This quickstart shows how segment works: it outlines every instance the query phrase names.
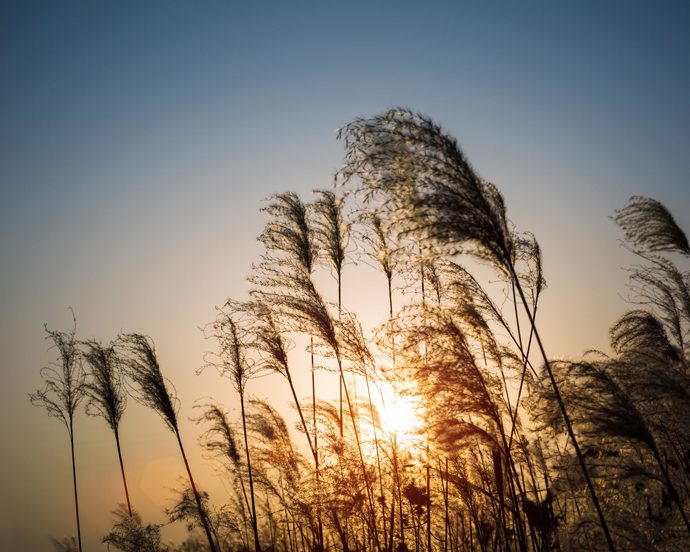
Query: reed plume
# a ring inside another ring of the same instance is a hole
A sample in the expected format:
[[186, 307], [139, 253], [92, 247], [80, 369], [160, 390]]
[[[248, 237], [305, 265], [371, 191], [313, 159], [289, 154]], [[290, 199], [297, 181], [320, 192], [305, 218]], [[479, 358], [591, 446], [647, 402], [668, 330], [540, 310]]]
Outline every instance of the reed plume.
[[72, 465], [73, 487], [77, 526], [77, 536], [79, 551], [82, 552], [82, 546], [74, 446], [74, 417], [77, 407], [86, 396], [85, 379], [85, 373], [82, 366], [82, 360], [75, 337], [76, 329], [76, 320], [72, 311], [74, 324], [72, 330], [68, 332], [51, 330], [45, 325], [46, 338], [51, 340], [58, 353], [58, 362], [53, 365], [41, 369], [41, 376], [45, 383], [45, 388], [34, 392], [30, 394], [30, 400], [33, 405], [43, 407], [49, 416], [57, 418], [65, 425], [69, 435]]
[[633, 196], [624, 207], [616, 212], [613, 218], [623, 231], [626, 239], [633, 247], [635, 251], [642, 253], [675, 252], [690, 256], [690, 246], [686, 236], [666, 207], [655, 199], [639, 196]]
[[85, 385], [85, 389], [88, 396], [87, 411], [102, 417], [114, 433], [115, 440], [129, 515], [132, 515], [132, 511], [120, 445], [119, 426], [126, 407], [126, 392], [123, 381], [119, 357], [113, 344], [105, 346], [93, 340], [83, 343], [87, 350], [82, 354], [90, 367], [89, 377]]
[[[395, 108], [368, 119], [357, 119], [340, 130], [339, 137], [344, 140], [346, 153], [345, 165], [338, 176], [343, 182], [355, 177], [360, 179], [367, 198], [378, 200], [391, 215], [403, 235], [417, 236], [421, 241], [430, 241], [447, 254], [469, 253], [479, 259], [490, 263], [507, 278], [519, 296], [535, 337], [569, 436], [587, 484], [588, 491], [610, 550], [616, 549], [584, 459], [535, 323], [535, 313], [528, 298], [516, 266], [518, 258], [518, 241], [509, 224], [503, 198], [496, 186], [481, 179], [470, 165], [457, 143], [429, 118], [401, 108]], [[520, 350], [526, 359], [524, 344]]]
[[205, 515], [200, 495], [195, 484], [179, 432], [177, 413], [179, 402], [171, 385], [167, 383], [161, 372], [154, 345], [151, 339], [141, 334], [124, 334], [119, 337], [119, 345], [123, 350], [123, 361], [126, 367], [126, 375], [134, 383], [133, 393], [136, 400], [141, 404], [154, 410], [163, 420], [176, 437], [194, 495], [200, 518], [202, 521], [211, 552], [219, 552], [213, 539], [209, 523]]
[[[253, 293], [257, 300], [268, 302], [282, 318], [284, 318], [294, 331], [305, 333], [318, 339], [330, 349], [337, 362], [339, 375], [344, 378], [340, 345], [336, 330], [336, 325], [331, 317], [326, 303], [316, 288], [308, 272], [284, 259], [283, 262], [263, 263], [252, 280], [255, 286]], [[354, 429], [355, 438], [360, 455], [362, 470], [366, 473], [366, 468], [361, 450], [361, 445], [348, 388], [344, 387], [346, 402]], [[374, 517], [374, 509], [370, 486], [367, 481], [367, 496], [373, 521]], [[372, 530], [378, 540], [378, 534], [372, 526]]]
[[393, 307], [392, 284], [393, 276], [400, 260], [401, 252], [401, 248], [397, 245], [389, 234], [388, 229], [380, 216], [376, 212], [368, 213], [362, 217], [362, 227], [359, 233], [359, 237], [364, 246], [364, 251], [366, 255], [372, 259], [385, 275], [387, 283], [388, 299], [388, 310], [389, 318], [393, 318]]
[[270, 218], [258, 239], [269, 252], [278, 252], [283, 253], [295, 263], [301, 267], [309, 274], [313, 271], [317, 253], [317, 248], [314, 235], [310, 225], [309, 216], [307, 207], [295, 193], [291, 192], [274, 195], [271, 199], [271, 203], [261, 210], [269, 214]]
[[650, 452], [662, 474], [663, 479], [689, 533], [690, 525], [675, 485], [663, 460], [657, 441], [647, 420], [630, 395], [610, 373], [612, 367], [606, 362], [560, 362], [558, 367], [563, 373], [561, 377], [568, 382], [572, 390], [569, 398], [581, 427], [581, 433], [598, 441], [615, 438], [641, 445]]
[[160, 526], [150, 524], [144, 525], [141, 517], [135, 510], [134, 512], [123, 504], [120, 504], [116, 510], [112, 512], [115, 518], [111, 531], [102, 540], [108, 547], [112, 546], [124, 552], [165, 552], [168, 548], [161, 545], [160, 532]]
[[[262, 210], [271, 216], [258, 240], [267, 248], [259, 272], [267, 267], [280, 266], [283, 273], [300, 274], [310, 281], [318, 254], [312, 219], [309, 207], [294, 193], [286, 192], [272, 197], [269, 205]], [[318, 436], [316, 418], [316, 385], [313, 334], [310, 335], [311, 348], [312, 420], [313, 451], [317, 480], [319, 476]], [[276, 275], [272, 268], [267, 268], [265, 273], [258, 278], [249, 279], [259, 287], [266, 286], [280, 289], [281, 283], [273, 280], [271, 272]], [[262, 301], [266, 298], [259, 289], [254, 289], [252, 293]], [[319, 528], [319, 544], [323, 546], [323, 531]]]
[[[350, 224], [345, 221], [343, 210], [343, 199], [330, 190], [314, 190], [318, 197], [312, 205], [315, 213], [314, 222], [314, 235], [319, 249], [325, 254], [326, 258], [335, 274], [337, 285], [338, 318], [342, 312], [342, 274], [350, 232]], [[345, 382], [341, 376], [339, 384], [340, 428], [342, 435], [343, 389]]]
[[[245, 466], [242, 459], [243, 454], [242, 445], [236, 438], [235, 431], [225, 411], [220, 404], [210, 403], [196, 407], [202, 409], [202, 414], [194, 420], [198, 423], [204, 423], [206, 428], [201, 437], [201, 444], [204, 449], [222, 462], [232, 477], [237, 502], [224, 506], [216, 516], [231, 532], [239, 534], [243, 540], [243, 544], [247, 547], [250, 538], [246, 529], [246, 513], [252, 511], [244, 480]], [[241, 521], [236, 519], [238, 511], [241, 517]]]
[[350, 223], [345, 220], [343, 209], [343, 199], [330, 190], [316, 190], [317, 198], [313, 205], [315, 214], [314, 221], [314, 235], [318, 249], [324, 253], [335, 274], [338, 290], [338, 300], [339, 312], [342, 305], [341, 290], [342, 271], [346, 258], [346, 250], [348, 245], [350, 233]]
[[213, 326], [214, 336], [218, 343], [218, 352], [216, 356], [216, 360], [211, 362], [221, 375], [229, 378], [240, 399], [242, 422], [250, 495], [252, 525], [254, 536], [254, 545], [256, 552], [260, 552], [261, 548], [258, 531], [253, 475], [247, 431], [247, 415], [245, 407], [246, 386], [249, 380], [256, 372], [257, 367], [247, 357], [246, 333], [233, 318], [239, 314], [230, 302], [225, 310], [220, 310]]
[[298, 398], [291, 371], [288, 361], [288, 350], [292, 345], [280, 327], [270, 304], [259, 300], [254, 300], [241, 303], [230, 301], [229, 304], [233, 304], [235, 308], [248, 316], [248, 347], [258, 352], [261, 371], [276, 372], [287, 379], [297, 412], [312, 455], [317, 463], [317, 451], [308, 427], [302, 406]]

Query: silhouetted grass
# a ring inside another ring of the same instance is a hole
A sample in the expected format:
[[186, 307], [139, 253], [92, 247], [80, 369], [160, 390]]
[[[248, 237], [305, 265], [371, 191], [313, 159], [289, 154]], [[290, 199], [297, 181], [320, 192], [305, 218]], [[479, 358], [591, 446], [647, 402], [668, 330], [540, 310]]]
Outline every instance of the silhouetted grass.
[[90, 372], [85, 387], [88, 396], [87, 411], [104, 418], [114, 434], [126, 499], [128, 512], [132, 516], [132, 509], [127, 484], [121, 450], [119, 434], [119, 425], [126, 406], [126, 393], [122, 377], [120, 361], [113, 345], [104, 346], [96, 341], [88, 341], [83, 344], [87, 348], [84, 357], [90, 367]]
[[58, 362], [52, 366], [46, 367], [41, 370], [41, 376], [45, 383], [45, 388], [30, 394], [30, 400], [32, 404], [45, 408], [49, 416], [59, 419], [65, 426], [69, 435], [72, 464], [73, 486], [77, 526], [78, 551], [82, 551], [81, 529], [77, 488], [76, 467], [74, 448], [74, 419], [77, 408], [86, 395], [85, 374], [82, 367], [82, 361], [75, 335], [76, 331], [76, 320], [72, 311], [74, 323], [72, 330], [68, 332], [50, 330], [45, 326], [47, 338], [51, 340], [58, 353]]
[[[591, 550], [683, 550], [688, 547], [690, 490], [690, 272], [683, 267], [690, 257], [687, 238], [668, 209], [653, 199], [636, 197], [613, 215], [638, 263], [629, 270], [629, 310], [611, 325], [611, 352], [589, 351], [582, 360], [552, 360], [546, 354], [535, 318], [545, 286], [540, 247], [534, 235], [515, 231], [498, 188], [477, 175], [454, 140], [431, 120], [403, 108], [355, 121], [340, 131], [346, 147], [346, 163], [338, 178], [360, 182], [355, 194], [317, 190], [312, 204], [291, 192], [275, 195], [263, 210], [269, 217], [259, 239], [265, 249], [249, 277], [251, 288], [248, 300], [229, 299], [205, 332], [217, 340], [217, 349], [204, 360], [232, 382], [240, 415], [234, 420], [221, 402], [205, 402], [196, 421], [204, 425], [200, 446], [222, 464], [229, 499], [218, 505], [196, 487], [180, 437], [178, 401], [171, 383], [164, 378], [152, 340], [139, 334], [121, 335], [115, 346], [88, 341], [80, 354], [74, 332], [46, 332], [59, 352], [59, 363], [42, 372], [47, 387], [30, 398], [66, 425], [71, 439], [76, 510], [78, 514], [72, 425], [82, 399], [88, 396], [88, 411], [102, 416], [114, 433], [119, 452], [119, 426], [126, 404], [121, 367], [132, 396], [159, 414], [178, 441], [188, 475], [167, 512], [170, 522], [184, 522], [191, 531], [205, 530], [206, 544], [193, 535], [176, 549], [161, 542], [159, 525], [146, 525], [131, 507], [120, 459], [128, 506], [120, 505], [106, 543], [121, 550], [167, 551], [180, 550], [245, 551], [250, 548], [287, 552], [361, 551], [416, 552]], [[342, 298], [342, 271], [351, 253], [378, 268], [389, 293], [379, 301], [387, 320], [370, 334]], [[418, 401], [419, 430], [401, 433], [386, 426], [384, 392], [389, 384]], [[306, 437], [307, 450], [276, 406], [249, 394], [261, 386], [252, 380], [267, 373], [279, 374], [297, 412], [295, 429]], [[338, 376], [344, 396], [331, 401], [316, 393], [315, 375], [318, 368], [325, 378]], [[311, 370], [311, 398], [300, 402], [295, 377], [298, 370]], [[338, 283], [332, 298], [321, 289], [320, 273], [326, 267]], [[477, 278], [476, 261], [494, 268], [488, 280]], [[306, 352], [292, 350], [299, 334], [309, 337]], [[358, 218], [353, 228], [345, 215], [344, 197]], [[87, 380], [80, 366], [83, 357], [91, 369]], [[55, 543], [74, 550], [77, 539]], [[393, 305], [393, 278], [400, 286]]]

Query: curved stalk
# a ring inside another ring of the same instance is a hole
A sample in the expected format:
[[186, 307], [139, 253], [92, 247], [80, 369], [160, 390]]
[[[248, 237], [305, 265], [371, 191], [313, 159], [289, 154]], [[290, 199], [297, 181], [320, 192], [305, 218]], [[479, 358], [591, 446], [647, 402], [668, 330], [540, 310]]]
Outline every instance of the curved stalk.
[[187, 458], [180, 436], [179, 430], [175, 428], [175, 433], [185, 466], [195, 498], [201, 521], [208, 540], [210, 548], [212, 552], [218, 552], [218, 550], [212, 536], [206, 513], [201, 503], [200, 496], [195, 484]]
[[131, 517], [132, 515], [131, 503], [130, 500], [123, 462], [121, 451], [119, 436], [119, 432], [115, 430], [115, 436], [116, 444], [121, 471], [125, 493], [127, 502], [128, 512]]
[[615, 552], [616, 549], [606, 521], [596, 492], [582, 453], [574, 433], [569, 415], [568, 414], [557, 383], [552, 370], [550, 362], [547, 356], [539, 333], [536, 327], [534, 318], [529, 306], [523, 290], [513, 266], [510, 264], [510, 270], [522, 303], [531, 325], [534, 330], [534, 334], [557, 402], [565, 423], [568, 434], [570, 438], [586, 482], [589, 493], [607, 542], [608, 547], [611, 552]]
[[70, 425], [69, 429], [71, 453], [73, 480], [73, 487], [74, 493], [77, 528], [78, 541], [79, 551], [82, 552], [82, 543], [80, 525], [80, 520], [77, 489], [76, 468], [73, 433], [73, 423], [70, 418]]
[[243, 391], [240, 395], [240, 400], [243, 429], [243, 433], [245, 445], [245, 450], [247, 463], [250, 492], [251, 503], [252, 525], [254, 538], [255, 550], [257, 552], [261, 550], [259, 541], [257, 520], [255, 503], [255, 499], [253, 479], [250, 456], [249, 451], [246, 421], [244, 395]]

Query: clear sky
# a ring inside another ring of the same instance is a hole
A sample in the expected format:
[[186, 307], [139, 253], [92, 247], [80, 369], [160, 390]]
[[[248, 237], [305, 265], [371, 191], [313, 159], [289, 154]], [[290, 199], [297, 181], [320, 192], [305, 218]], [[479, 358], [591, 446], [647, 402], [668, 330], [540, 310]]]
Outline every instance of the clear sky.
[[[53, 358], [41, 326], [69, 329], [71, 305], [77, 314], [79, 336], [108, 340], [122, 330], [143, 332], [155, 338], [164, 370], [176, 385], [186, 421], [196, 399], [210, 394], [234, 407], [231, 387], [211, 374], [194, 375], [210, 345], [197, 329], [214, 318], [214, 306], [246, 292], [245, 278], [259, 251], [255, 238], [264, 223], [258, 209], [271, 193], [329, 187], [343, 155], [335, 130], [357, 116], [369, 116], [399, 104], [428, 114], [456, 136], [478, 172], [501, 188], [516, 227], [534, 232], [542, 244], [548, 288], [541, 313], [547, 347], [553, 356], [572, 356], [606, 344], [608, 327], [624, 309], [624, 266], [631, 261], [618, 246], [619, 233], [607, 217], [632, 194], [652, 195], [667, 204], [685, 230], [690, 232], [690, 5], [686, 2], [254, 2], [3, 2], [0, 9], [0, 351], [1, 489], [0, 550], [49, 551], [48, 537], [73, 534], [68, 441], [60, 424], [29, 404], [27, 394], [40, 385], [38, 370]], [[181, 468], [173, 439], [156, 416], [132, 404], [123, 421], [123, 451], [132, 482], [132, 501], [148, 521], [160, 522]], [[103, 422], [80, 415], [76, 432], [86, 550], [98, 550], [114, 505], [122, 500], [112, 439]], [[206, 489], [223, 491], [212, 470], [195, 450], [191, 460]], [[366, 303], [364, 286], [345, 289], [345, 303], [355, 308]], [[274, 381], [251, 389], [258, 396], [284, 397], [286, 390]], [[193, 449], [197, 430], [185, 421], [182, 433]]]

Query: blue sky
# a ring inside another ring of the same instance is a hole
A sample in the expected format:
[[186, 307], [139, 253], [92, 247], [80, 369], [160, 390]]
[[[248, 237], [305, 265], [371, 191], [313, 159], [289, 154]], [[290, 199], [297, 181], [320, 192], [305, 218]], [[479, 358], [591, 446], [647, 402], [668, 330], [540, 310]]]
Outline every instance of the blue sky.
[[[243, 296], [245, 278], [258, 251], [262, 199], [277, 192], [328, 187], [342, 159], [342, 145], [335, 140], [336, 129], [352, 119], [401, 105], [427, 113], [455, 135], [480, 174], [496, 183], [506, 197], [509, 214], [519, 228], [534, 231], [542, 244], [549, 288], [542, 313], [553, 355], [577, 355], [590, 347], [606, 347], [606, 330], [625, 307], [622, 268], [629, 261], [618, 245], [619, 234], [607, 217], [632, 194], [652, 195], [667, 204], [685, 230], [690, 230], [690, 63], [690, 4], [683, 2], [433, 2], [291, 3], [177, 2], [4, 2], [0, 10], [0, 247], [4, 265], [0, 278], [0, 345], [5, 357], [1, 367], [2, 440], [14, 442], [1, 475], [16, 507], [4, 516], [0, 549], [49, 550], [45, 536], [72, 532], [71, 511], [66, 507], [68, 475], [66, 441], [57, 423], [29, 405], [25, 395], [40, 384], [38, 369], [52, 358], [43, 339], [42, 324], [65, 329], [71, 321], [67, 307], [74, 307], [82, 335], [108, 339], [122, 329], [152, 334], [167, 359], [184, 407], [209, 391], [210, 382], [193, 375], [207, 347], [197, 327], [213, 318], [213, 308], [229, 296]], [[111, 446], [104, 428], [86, 419], [81, 455], [86, 481], [100, 478], [97, 451]], [[85, 489], [95, 513], [85, 524], [90, 551], [97, 548], [111, 508]], [[137, 449], [133, 472], [144, 475], [147, 455], [163, 462], [167, 436], [155, 418], [145, 419], [159, 449]], [[154, 517], [161, 507], [141, 499], [143, 513]], [[150, 439], [143, 429], [130, 446]], [[32, 459], [51, 457], [51, 469]], [[29, 530], [31, 514], [40, 530]]]

